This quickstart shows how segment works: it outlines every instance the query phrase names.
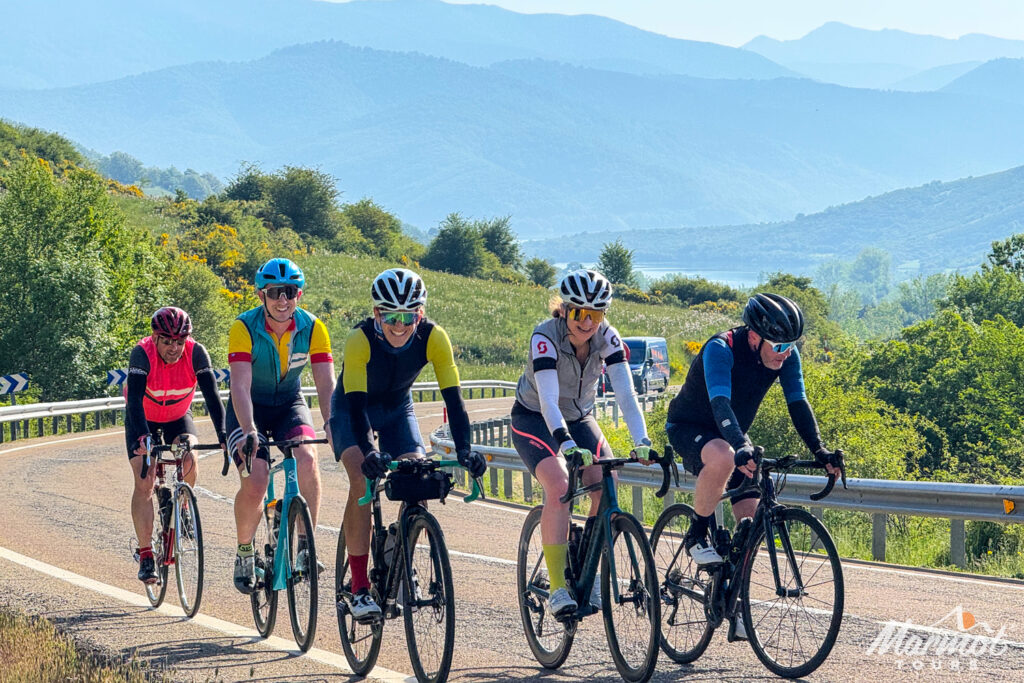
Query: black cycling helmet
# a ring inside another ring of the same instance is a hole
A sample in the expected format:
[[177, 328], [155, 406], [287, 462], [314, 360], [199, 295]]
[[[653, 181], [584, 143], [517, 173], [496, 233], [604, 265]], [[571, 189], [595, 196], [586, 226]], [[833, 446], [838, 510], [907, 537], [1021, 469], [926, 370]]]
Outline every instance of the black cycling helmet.
[[804, 319], [801, 310], [795, 302], [784, 296], [768, 293], [759, 293], [749, 299], [744, 309], [742, 317], [744, 323], [761, 337], [771, 342], [782, 343], [797, 341], [803, 333]]

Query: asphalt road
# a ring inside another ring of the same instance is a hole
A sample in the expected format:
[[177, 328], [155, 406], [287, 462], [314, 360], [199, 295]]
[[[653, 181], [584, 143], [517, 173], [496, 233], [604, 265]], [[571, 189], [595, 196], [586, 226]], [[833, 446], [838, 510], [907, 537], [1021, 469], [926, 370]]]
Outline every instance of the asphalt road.
[[[221, 478], [219, 452], [201, 461], [198, 491], [206, 548], [206, 587], [200, 616], [191, 621], [182, 617], [172, 582], [164, 608], [152, 610], [145, 601], [128, 548], [133, 533], [128, 506], [132, 485], [121, 430], [7, 443], [0, 447], [0, 584], [0, 603], [49, 617], [87, 645], [125, 657], [135, 656], [167, 669], [174, 680], [342, 680], [352, 677], [341, 652], [333, 603], [333, 559], [348, 482], [325, 447], [319, 452], [324, 491], [316, 543], [329, 568], [321, 578], [318, 631], [314, 651], [299, 656], [292, 640], [283, 595], [274, 638], [264, 642], [255, 637], [248, 600], [233, 589], [234, 526], [231, 502], [238, 485], [235, 473]], [[1024, 585], [845, 562], [846, 609], [839, 641], [829, 659], [811, 678], [824, 681], [869, 680], [1024, 680]], [[534, 661], [522, 632], [515, 595], [514, 555], [525, 510], [491, 502], [465, 504], [456, 498], [431, 508], [443, 526], [451, 555], [457, 603], [457, 642], [451, 679], [482, 681], [618, 680], [599, 617], [584, 621], [567, 662], [557, 672], [546, 671]], [[910, 630], [912, 635], [957, 634], [957, 610], [968, 612], [1012, 643], [973, 655], [898, 654], [870, 650], [889, 621], [936, 627]], [[728, 644], [719, 632], [705, 655], [692, 665], [680, 667], [661, 655], [654, 680], [745, 680], [773, 678], [744, 643]], [[411, 674], [401, 619], [386, 623], [384, 644], [373, 678], [398, 681]], [[468, 401], [472, 420], [505, 415], [511, 398]], [[440, 421], [440, 404], [417, 405], [425, 434]], [[201, 440], [213, 440], [209, 424], [200, 422]]]

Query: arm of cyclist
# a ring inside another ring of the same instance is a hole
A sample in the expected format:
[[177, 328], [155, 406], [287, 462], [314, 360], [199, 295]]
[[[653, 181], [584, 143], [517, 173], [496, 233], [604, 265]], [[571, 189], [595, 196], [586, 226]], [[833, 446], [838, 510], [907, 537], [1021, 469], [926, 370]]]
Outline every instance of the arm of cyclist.
[[723, 439], [731, 446], [734, 452], [734, 464], [746, 477], [753, 477], [756, 467], [753, 448], [737, 419], [731, 404], [731, 377], [733, 362], [733, 353], [724, 340], [715, 339], [708, 343], [703, 359], [703, 366], [709, 399], [716, 426]]
[[143, 401], [146, 389], [148, 375], [150, 368], [148, 359], [145, 352], [141, 346], [135, 346], [130, 355], [125, 395], [126, 401], [126, 418], [127, 441], [136, 445], [132, 452], [136, 455], [144, 455], [146, 451], [145, 439], [149, 434]]
[[[346, 341], [343, 356], [342, 384], [336, 389], [343, 392], [348, 405], [350, 422], [356, 444], [365, 457], [377, 449], [367, 409], [368, 401], [368, 390], [367, 369], [371, 352], [369, 341], [364, 333], [357, 327], [351, 331]], [[340, 460], [341, 454], [336, 452], [336, 459]]]
[[218, 442], [222, 449], [226, 449], [226, 436], [224, 432], [225, 412], [223, 403], [219, 395], [209, 355], [203, 344], [196, 343], [193, 348], [193, 356], [192, 361], [199, 388], [203, 396], [216, 433]]
[[[623, 351], [619, 348], [605, 357], [606, 372], [612, 386], [616, 401], [619, 406], [634, 444], [632, 454], [647, 466], [653, 461], [651, 457], [651, 442], [649, 438], [644, 417], [637, 401], [631, 373]], [[618, 343], [618, 332], [610, 328], [616, 343]]]
[[461, 393], [458, 370], [454, 360], [454, 355], [450, 340], [444, 329], [439, 325], [435, 325], [431, 331], [426, 348], [427, 360], [432, 364], [447, 410], [452, 439], [455, 444], [458, 463], [467, 469], [473, 478], [481, 477], [486, 470], [486, 462], [481, 454], [471, 450], [471, 432], [469, 419]]
[[317, 318], [314, 323], [310, 343], [309, 355], [312, 375], [317, 392], [320, 411], [328, 444], [333, 448], [333, 436], [329, 427], [331, 415], [331, 399], [336, 386], [334, 364], [329, 335], [325, 324]]
[[229, 341], [228, 356], [231, 379], [230, 393], [232, 406], [244, 438], [238, 440], [239, 457], [243, 458], [244, 454], [240, 452], [247, 440], [252, 444], [259, 444], [258, 433], [255, 426], [251, 395], [252, 373], [252, 341], [245, 323], [236, 319], [229, 331]]
[[530, 355], [534, 373], [534, 379], [542, 415], [548, 429], [559, 445], [559, 453], [568, 459], [573, 456], [580, 457], [584, 464], [591, 464], [593, 456], [589, 451], [578, 447], [570, 435], [565, 421], [558, 404], [560, 395], [557, 370], [557, 350], [554, 342], [543, 334], [535, 333], [531, 339]]
[[787, 403], [788, 411], [796, 431], [810, 452], [814, 454], [817, 461], [823, 464], [830, 475], [838, 476], [840, 471], [833, 452], [824, 447], [813, 410], [806, 397], [800, 358], [798, 349], [794, 348], [790, 356], [783, 365], [780, 375], [780, 380]]

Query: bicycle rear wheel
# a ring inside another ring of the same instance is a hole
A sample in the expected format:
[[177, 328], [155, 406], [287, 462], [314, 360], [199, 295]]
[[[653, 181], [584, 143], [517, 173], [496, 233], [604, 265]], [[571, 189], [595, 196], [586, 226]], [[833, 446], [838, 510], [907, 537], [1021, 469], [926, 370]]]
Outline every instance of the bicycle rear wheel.
[[[778, 512], [771, 528], [772, 537], [766, 541], [764, 527], [757, 529], [755, 540], [746, 557], [741, 595], [744, 623], [752, 649], [766, 667], [779, 676], [793, 678], [807, 676], [822, 664], [835, 644], [841, 624], [844, 601], [844, 581], [838, 553], [827, 529], [807, 511], [789, 508]], [[773, 567], [777, 567], [778, 577], [776, 582]]]
[[154, 607], [160, 606], [164, 600], [166, 594], [168, 578], [168, 567], [165, 561], [167, 553], [173, 550], [164, 548], [164, 531], [159, 501], [159, 494], [155, 494], [152, 498], [155, 509], [153, 531], [151, 545], [158, 581], [153, 584], [145, 584], [145, 591], [150, 604]]
[[195, 494], [187, 483], [183, 483], [176, 489], [176, 507], [178, 511], [178, 531], [175, 543], [175, 571], [180, 603], [186, 615], [190, 618], [197, 613], [202, 599], [204, 575], [204, 554], [201, 522]]
[[575, 623], [567, 626], [559, 622], [548, 611], [547, 602], [550, 592], [550, 582], [544, 558], [540, 524], [540, 520], [543, 506], [537, 506], [527, 516], [522, 529], [517, 554], [517, 593], [519, 608], [524, 630], [529, 646], [538, 662], [546, 668], [556, 669], [564, 663], [571, 649], [576, 630]]
[[404, 591], [403, 610], [405, 629], [411, 661], [417, 680], [423, 683], [440, 683], [447, 680], [453, 656], [455, 624], [455, 601], [449, 557], [441, 528], [435, 518], [428, 512], [423, 510], [413, 513], [409, 522], [406, 548], [410, 558], [400, 590]]
[[273, 588], [273, 568], [274, 552], [271, 540], [276, 532], [267, 518], [267, 512], [273, 515], [275, 511], [265, 508], [263, 517], [258, 526], [253, 539], [254, 556], [256, 575], [256, 589], [250, 596], [252, 611], [257, 630], [262, 637], [267, 638], [272, 632], [276, 622], [278, 594]]
[[[352, 578], [347, 554], [343, 529], [340, 534], [336, 553], [335, 595], [339, 632], [342, 647], [347, 660], [354, 673], [364, 677], [375, 665], [381, 645], [383, 629], [383, 619], [377, 619], [370, 623], [361, 623], [353, 618], [348, 607], [352, 598], [351, 582]], [[368, 559], [368, 575], [373, 576], [374, 541], [371, 533], [371, 547]], [[376, 589], [371, 584], [371, 594], [377, 604], [382, 606], [383, 602]]]
[[694, 661], [702, 655], [711, 641], [714, 630], [706, 618], [704, 604], [704, 593], [711, 588], [708, 573], [698, 573], [698, 566], [689, 556], [683, 546], [683, 539], [690, 525], [694, 512], [688, 504], [674, 504], [663, 511], [652, 530], [651, 539], [652, 552], [660, 584], [661, 614], [661, 649], [676, 663], [688, 663]]
[[[660, 610], [658, 579], [649, 543], [642, 527], [636, 519], [628, 514], [620, 514], [612, 520], [612, 547], [604, 549], [602, 560], [602, 585], [604, 624], [611, 655], [620, 674], [625, 680], [634, 683], [647, 681], [653, 675], [659, 650]], [[617, 598], [612, 587], [613, 571]]]
[[299, 647], [303, 652], [308, 651], [314, 641], [317, 623], [318, 593], [318, 570], [314, 531], [307, 504], [301, 496], [295, 496], [289, 503], [288, 518], [288, 557], [291, 575], [287, 583], [287, 592], [289, 612], [293, 634]]

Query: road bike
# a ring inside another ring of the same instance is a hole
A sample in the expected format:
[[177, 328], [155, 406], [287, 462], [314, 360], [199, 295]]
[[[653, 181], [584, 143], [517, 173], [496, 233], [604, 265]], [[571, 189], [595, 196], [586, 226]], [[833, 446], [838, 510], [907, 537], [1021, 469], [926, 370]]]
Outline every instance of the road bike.
[[[449, 556], [442, 530], [437, 520], [424, 506], [424, 501], [437, 500], [443, 504], [453, 486], [451, 473], [441, 468], [461, 467], [457, 460], [435, 460], [423, 458], [390, 461], [387, 475], [376, 480], [366, 479], [367, 493], [357, 502], [372, 505], [372, 523], [368, 569], [371, 595], [383, 611], [378, 616], [358, 621], [351, 613], [349, 606], [353, 598], [349, 565], [343, 530], [339, 537], [336, 558], [336, 579], [335, 592], [339, 630], [343, 650], [350, 666], [357, 675], [366, 675], [375, 665], [381, 644], [384, 621], [403, 615], [411, 663], [417, 680], [423, 683], [441, 683], [448, 678], [454, 648], [455, 604]], [[402, 502], [397, 521], [389, 525], [384, 525], [379, 494], [383, 490], [390, 500]], [[477, 477], [463, 502], [471, 502], [484, 495]]]
[[[517, 592], [520, 614], [529, 645], [539, 663], [549, 669], [558, 668], [567, 659], [580, 621], [598, 610], [590, 604], [590, 596], [597, 577], [599, 560], [604, 627], [612, 658], [621, 676], [629, 682], [646, 681], [653, 675], [658, 653], [658, 632], [660, 620], [660, 603], [658, 599], [658, 579], [647, 535], [637, 518], [619, 508], [613, 471], [639, 459], [632, 457], [594, 460], [593, 466], [602, 468], [601, 482], [577, 488], [577, 480], [582, 478], [582, 469], [578, 461], [569, 462], [569, 490], [559, 500], [565, 504], [599, 489], [602, 493], [597, 514], [588, 518], [585, 526], [570, 524], [566, 586], [579, 605], [574, 613], [556, 616], [549, 612], [547, 602], [551, 585], [544, 558], [540, 527], [543, 506], [536, 507], [528, 514], [520, 535], [517, 559]], [[656, 495], [662, 498], [668, 490], [671, 473], [676, 473], [669, 454], [657, 459], [663, 470], [662, 486]]]
[[[280, 448], [284, 457], [277, 465], [271, 457], [269, 478], [261, 522], [257, 528], [253, 541], [256, 583], [250, 598], [252, 611], [257, 630], [266, 639], [272, 632], [276, 622], [278, 591], [286, 589], [293, 636], [301, 651], [306, 652], [312, 645], [316, 633], [319, 572], [313, 526], [308, 505], [299, 490], [293, 449], [304, 444], [326, 444], [326, 439], [299, 438], [265, 443], [261, 446]], [[283, 498], [276, 498], [274, 474], [284, 471], [285, 489]], [[248, 442], [244, 448], [247, 471], [251, 469], [252, 447]]]
[[[221, 449], [220, 444], [197, 445], [193, 448], [187, 441], [176, 444], [151, 446], [143, 456], [140, 478], [145, 479], [151, 466], [156, 468], [156, 489], [154, 499], [156, 507], [151, 545], [158, 576], [157, 582], [145, 585], [147, 597], [153, 607], [161, 606], [166, 594], [169, 569], [173, 564], [180, 603], [184, 612], [190, 619], [197, 613], [202, 599], [204, 574], [204, 556], [201, 520], [195, 494], [191, 487], [184, 479], [182, 469], [183, 462], [190, 451]], [[170, 475], [164, 473], [169, 467]], [[138, 560], [137, 548], [135, 554]]]
[[[651, 544], [656, 559], [662, 607], [662, 648], [672, 660], [682, 664], [694, 661], [706, 650], [715, 629], [725, 621], [741, 618], [748, 640], [757, 658], [776, 675], [792, 678], [807, 676], [825, 661], [836, 641], [841, 624], [844, 601], [844, 579], [837, 549], [826, 527], [808, 511], [779, 504], [776, 496], [784, 488], [787, 474], [795, 468], [826, 468], [817, 460], [800, 460], [795, 454], [777, 459], [763, 458], [763, 447], [754, 449], [758, 465], [754, 477], [722, 495], [721, 500], [758, 490], [760, 498], [754, 517], [741, 520], [734, 535], [718, 524], [713, 528], [714, 545], [724, 561], [712, 566], [697, 566], [684, 549], [684, 537], [695, 514], [691, 505], [674, 504], [663, 511], [651, 532]], [[809, 497], [816, 502], [831, 493], [837, 476], [830, 473], [825, 488]], [[845, 488], [847, 481], [842, 451], [837, 451], [836, 465]], [[729, 626], [729, 641], [735, 640], [735, 626]]]

